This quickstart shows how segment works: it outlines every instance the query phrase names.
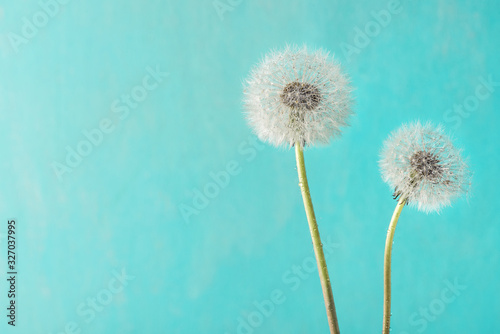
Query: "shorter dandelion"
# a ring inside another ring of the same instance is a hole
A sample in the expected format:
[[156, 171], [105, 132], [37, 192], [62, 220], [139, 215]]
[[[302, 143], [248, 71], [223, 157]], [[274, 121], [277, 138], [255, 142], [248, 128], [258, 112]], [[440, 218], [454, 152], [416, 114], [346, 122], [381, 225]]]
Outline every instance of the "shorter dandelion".
[[471, 182], [471, 174], [467, 165], [461, 156], [461, 151], [454, 147], [450, 139], [444, 132], [442, 126], [435, 126], [430, 123], [423, 124], [416, 122], [409, 125], [405, 125], [390, 135], [384, 144], [380, 165], [384, 181], [388, 183], [394, 191], [394, 198], [399, 200], [391, 220], [387, 234], [384, 259], [384, 301], [383, 334], [389, 334], [390, 330], [391, 302], [391, 256], [393, 239], [397, 222], [405, 204], [416, 207], [420, 210], [426, 212], [439, 212], [442, 207], [450, 205], [452, 200], [468, 192]]
[[305, 47], [289, 46], [282, 50], [272, 52], [264, 58], [262, 62], [254, 68], [245, 86], [245, 104], [247, 118], [251, 127], [261, 140], [276, 146], [295, 146], [298, 177], [318, 267], [331, 334], [339, 334], [339, 329], [332, 290], [313, 207], [306, 174], [303, 150], [305, 146], [328, 143], [331, 138], [340, 136], [341, 127], [347, 125], [348, 119], [352, 113], [351, 108], [352, 103], [351, 90], [347, 77], [341, 72], [340, 67], [329, 54], [321, 50], [310, 51]]

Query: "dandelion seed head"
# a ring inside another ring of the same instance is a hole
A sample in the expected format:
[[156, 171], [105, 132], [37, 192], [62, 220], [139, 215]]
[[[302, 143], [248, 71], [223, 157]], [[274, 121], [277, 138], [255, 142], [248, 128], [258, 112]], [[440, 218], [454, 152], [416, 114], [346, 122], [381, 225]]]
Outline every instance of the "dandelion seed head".
[[411, 174], [415, 176], [412, 176], [417, 179], [426, 179], [430, 182], [439, 182], [440, 178], [443, 174], [443, 167], [440, 160], [438, 155], [427, 151], [420, 150], [414, 153], [410, 158]]
[[348, 124], [348, 119], [352, 114], [352, 103], [351, 90], [348, 79], [341, 71], [339, 64], [327, 53], [322, 50], [309, 51], [306, 47], [288, 46], [282, 50], [272, 52], [265, 56], [261, 63], [254, 67], [245, 84], [245, 94], [244, 103], [249, 124], [260, 139], [276, 146], [293, 146], [297, 141], [302, 145], [327, 144], [332, 137], [340, 135], [340, 128]]
[[451, 140], [445, 133], [442, 126], [435, 126], [429, 123], [423, 125], [419, 122], [408, 125], [404, 125], [390, 135], [384, 143], [380, 165], [383, 179], [395, 190], [394, 196], [405, 198], [410, 205], [415, 206], [420, 210], [425, 212], [438, 211], [443, 207], [450, 205], [452, 200], [469, 191], [471, 182], [471, 174], [467, 165], [462, 157], [461, 150], [454, 147]]
[[321, 93], [317, 87], [313, 85], [308, 83], [293, 82], [286, 85], [283, 90], [281, 94], [281, 99], [284, 104], [293, 110], [294, 108], [296, 111], [305, 110], [314, 110], [319, 104], [321, 100]]

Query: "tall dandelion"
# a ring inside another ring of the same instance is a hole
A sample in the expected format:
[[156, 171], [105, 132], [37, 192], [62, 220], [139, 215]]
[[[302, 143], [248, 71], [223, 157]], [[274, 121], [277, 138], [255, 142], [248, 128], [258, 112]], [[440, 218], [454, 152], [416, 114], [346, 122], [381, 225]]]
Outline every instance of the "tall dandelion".
[[259, 139], [275, 146], [295, 147], [298, 176], [307, 218], [312, 239], [331, 333], [339, 333], [339, 329], [330, 281], [319, 232], [314, 212], [306, 174], [303, 151], [304, 147], [319, 144], [325, 144], [341, 134], [340, 128], [347, 125], [348, 118], [352, 113], [351, 109], [352, 101], [348, 78], [341, 72], [340, 67], [329, 54], [321, 50], [311, 51], [305, 47], [289, 46], [282, 50], [271, 52], [253, 69], [245, 87], [245, 105], [248, 122]]
[[384, 295], [383, 334], [389, 334], [390, 330], [391, 302], [391, 256], [394, 233], [401, 212], [405, 204], [416, 207], [420, 210], [428, 213], [434, 211], [439, 212], [442, 207], [449, 206], [452, 200], [468, 192], [471, 180], [471, 174], [465, 162], [461, 156], [461, 151], [455, 148], [441, 126], [433, 126], [430, 122], [423, 125], [419, 122], [404, 126], [391, 134], [384, 144], [380, 165], [384, 181], [388, 183], [394, 191], [394, 199], [399, 199], [391, 220], [387, 234], [384, 259]]

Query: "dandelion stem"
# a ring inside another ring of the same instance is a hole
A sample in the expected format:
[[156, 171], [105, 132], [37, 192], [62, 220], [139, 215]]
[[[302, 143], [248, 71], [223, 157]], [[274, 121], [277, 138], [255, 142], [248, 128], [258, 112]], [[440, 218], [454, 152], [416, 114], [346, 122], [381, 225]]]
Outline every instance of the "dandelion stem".
[[390, 334], [391, 301], [391, 257], [393, 241], [396, 226], [402, 210], [406, 203], [406, 199], [401, 196], [396, 207], [392, 217], [388, 228], [385, 248], [384, 261], [384, 299], [383, 322], [383, 334]]
[[295, 143], [296, 158], [299, 181], [305, 209], [313, 244], [315, 254], [326, 308], [330, 331], [331, 334], [338, 334], [340, 333], [330, 281], [319, 232], [315, 216], [306, 174], [303, 151], [301, 143]]

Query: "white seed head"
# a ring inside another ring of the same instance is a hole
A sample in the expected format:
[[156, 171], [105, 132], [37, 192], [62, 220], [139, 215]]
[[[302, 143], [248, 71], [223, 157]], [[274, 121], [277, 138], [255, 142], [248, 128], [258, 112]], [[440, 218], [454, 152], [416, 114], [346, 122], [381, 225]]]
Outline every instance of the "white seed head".
[[306, 47], [288, 46], [282, 50], [272, 52], [264, 57], [263, 61], [252, 70], [250, 76], [245, 85], [245, 105], [247, 118], [251, 127], [260, 139], [276, 146], [292, 146], [298, 141], [302, 146], [317, 144], [327, 144], [331, 138], [340, 134], [340, 128], [347, 125], [348, 118], [352, 113], [352, 105], [351, 90], [348, 79], [341, 71], [339, 64], [327, 53], [322, 50], [308, 51]]
[[453, 199], [469, 191], [471, 180], [471, 174], [467, 165], [461, 156], [461, 151], [454, 147], [451, 140], [444, 132], [442, 126], [434, 126], [430, 123], [422, 124], [417, 122], [409, 125], [404, 125], [394, 132], [390, 136], [384, 143], [380, 165], [383, 179], [395, 190], [394, 197], [406, 198], [408, 203], [425, 212], [438, 211], [443, 207], [450, 205]]

